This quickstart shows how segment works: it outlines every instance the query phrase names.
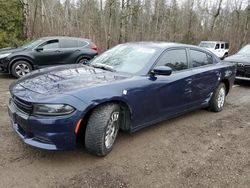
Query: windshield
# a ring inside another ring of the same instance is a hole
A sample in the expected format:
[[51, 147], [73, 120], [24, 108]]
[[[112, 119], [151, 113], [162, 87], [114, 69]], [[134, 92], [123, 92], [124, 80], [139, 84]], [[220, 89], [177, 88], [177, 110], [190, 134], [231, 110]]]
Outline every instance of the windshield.
[[215, 47], [215, 43], [209, 42], [201, 42], [199, 46], [205, 48], [214, 48]]
[[250, 45], [247, 45], [241, 49], [238, 53], [239, 54], [250, 54]]
[[43, 40], [41, 39], [35, 39], [37, 40], [33, 40], [23, 45], [22, 48], [33, 48], [40, 44]]
[[123, 44], [115, 47], [105, 52], [93, 60], [90, 64], [90, 66], [101, 68], [108, 70], [120, 72], [122, 72], [134, 74], [142, 70], [149, 61], [154, 55], [157, 49], [148, 47], [142, 47], [141, 45], [131, 44]]

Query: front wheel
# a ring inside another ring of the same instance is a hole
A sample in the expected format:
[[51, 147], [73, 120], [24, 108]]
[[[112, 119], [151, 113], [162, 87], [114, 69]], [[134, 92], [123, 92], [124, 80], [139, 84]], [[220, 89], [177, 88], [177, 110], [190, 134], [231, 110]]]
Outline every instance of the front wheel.
[[31, 64], [25, 61], [18, 61], [14, 63], [11, 68], [11, 73], [14, 77], [19, 78], [27, 74], [32, 71], [32, 66], [30, 65]]
[[217, 112], [222, 111], [223, 108], [225, 103], [226, 95], [226, 88], [224, 83], [220, 83], [219, 85], [214, 92], [210, 101], [209, 108], [212, 111]]
[[85, 146], [88, 151], [96, 155], [100, 156], [104, 156], [108, 154], [112, 149], [116, 139], [119, 130], [120, 124], [120, 109], [119, 105], [111, 103], [99, 106], [95, 109], [93, 111], [91, 115], [87, 124], [85, 135]]

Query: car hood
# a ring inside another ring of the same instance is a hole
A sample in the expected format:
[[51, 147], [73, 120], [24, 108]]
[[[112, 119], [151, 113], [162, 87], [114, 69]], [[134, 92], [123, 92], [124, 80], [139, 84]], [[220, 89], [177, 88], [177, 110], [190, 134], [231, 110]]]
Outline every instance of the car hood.
[[250, 54], [237, 54], [230, 56], [226, 58], [225, 57], [225, 61], [233, 62], [238, 63], [243, 63], [250, 64]]
[[41, 69], [34, 72], [18, 80], [10, 86], [11, 93], [15, 94], [24, 89], [34, 92], [43, 96], [71, 93], [78, 90], [90, 87], [94, 87], [100, 85], [108, 84], [131, 77], [131, 75], [127, 74], [112, 72], [94, 68], [87, 66], [78, 64], [78, 65], [65, 66], [61, 66], [50, 68]]
[[0, 56], [1, 54], [10, 53], [19, 52], [25, 50], [25, 48], [20, 48], [22, 47], [18, 48], [6, 48], [0, 49]]

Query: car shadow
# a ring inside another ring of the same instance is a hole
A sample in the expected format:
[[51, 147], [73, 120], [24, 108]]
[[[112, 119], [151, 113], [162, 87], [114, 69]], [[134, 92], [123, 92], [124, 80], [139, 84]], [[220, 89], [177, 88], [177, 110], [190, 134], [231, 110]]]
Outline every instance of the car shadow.
[[[133, 133], [128, 133], [121, 130], [119, 134], [117, 140], [113, 149], [110, 154], [105, 157], [99, 157], [91, 154], [86, 150], [84, 146], [77, 144], [76, 150], [68, 151], [53, 151], [43, 150], [36, 148], [32, 148], [33, 152], [29, 151], [29, 153], [41, 153], [38, 155], [36, 155], [36, 159], [38, 159], [42, 163], [53, 160], [53, 164], [63, 165], [67, 166], [70, 162], [73, 165], [79, 163], [83, 164], [85, 163], [92, 164], [100, 161], [107, 160], [106, 163], [110, 159], [118, 159], [124, 155], [123, 151], [132, 152], [133, 150], [133, 144], [139, 146], [143, 139], [144, 142], [146, 137], [151, 134], [157, 134], [162, 131], [166, 132], [163, 129], [169, 129], [165, 130], [170, 133], [174, 131], [171, 127], [175, 127], [177, 123], [186, 119], [192, 118], [195, 116], [203, 116], [209, 113], [213, 113], [206, 110], [200, 109], [202, 110], [198, 110], [184, 114], [184, 115], [149, 126], [142, 129]], [[30, 147], [28, 146], [24, 148]]]
[[242, 87], [250, 87], [250, 81], [244, 80], [236, 80], [234, 84], [237, 85], [241, 86]]
[[10, 74], [0, 73], [0, 79], [4, 79], [8, 80], [12, 79], [10, 80], [14, 80], [17, 78], [15, 78], [11, 75]]

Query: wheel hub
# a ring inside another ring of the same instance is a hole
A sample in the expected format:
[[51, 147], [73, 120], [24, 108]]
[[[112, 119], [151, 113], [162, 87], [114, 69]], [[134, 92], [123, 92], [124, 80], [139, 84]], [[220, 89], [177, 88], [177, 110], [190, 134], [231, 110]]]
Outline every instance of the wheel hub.
[[223, 88], [221, 88], [219, 92], [218, 99], [218, 108], [222, 108], [224, 104], [225, 100], [225, 89]]
[[111, 148], [114, 142], [117, 135], [118, 130], [118, 126], [119, 112], [113, 112], [111, 115], [110, 120], [109, 118], [107, 129], [106, 127], [105, 138], [105, 145], [107, 149]]
[[15, 69], [17, 75], [20, 76], [24, 76], [26, 74], [30, 72], [30, 71], [29, 67], [25, 64], [18, 64]]

